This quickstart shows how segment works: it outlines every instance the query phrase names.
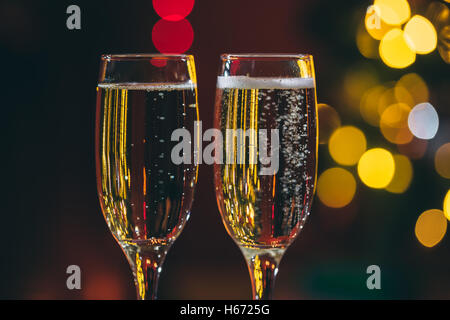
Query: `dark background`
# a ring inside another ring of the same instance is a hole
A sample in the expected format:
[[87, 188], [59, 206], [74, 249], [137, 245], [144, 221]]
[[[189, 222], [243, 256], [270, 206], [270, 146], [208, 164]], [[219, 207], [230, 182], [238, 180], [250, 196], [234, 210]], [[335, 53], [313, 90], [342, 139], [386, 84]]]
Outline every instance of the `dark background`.
[[[1, 164], [0, 299], [135, 299], [132, 276], [125, 258], [109, 231], [100, 211], [95, 184], [94, 144], [95, 98], [100, 55], [104, 53], [156, 52], [151, 39], [152, 26], [160, 19], [153, 9], [151, 1], [46, 1], [0, 0], [0, 35], [2, 127]], [[444, 192], [450, 184], [434, 172], [431, 155], [415, 162], [415, 178], [407, 193], [397, 196], [358, 185], [357, 197], [347, 208], [330, 210], [316, 200], [310, 218], [298, 239], [288, 250], [281, 264], [275, 294], [276, 299], [393, 298], [450, 298], [450, 242], [447, 236], [435, 248], [425, 248], [414, 237], [414, 224], [421, 211], [441, 206]], [[278, 0], [197, 0], [191, 14], [187, 18], [194, 28], [194, 41], [189, 53], [195, 55], [198, 78], [200, 115], [204, 129], [212, 126], [215, 80], [221, 52], [300, 52], [314, 54], [316, 72], [318, 101], [331, 104], [342, 114], [343, 124], [363, 125], [360, 117], [348, 111], [340, 96], [344, 74], [356, 64], [364, 61], [355, 44], [355, 30], [370, 1]], [[247, 299], [251, 297], [250, 281], [243, 257], [224, 229], [217, 209], [212, 181], [212, 167], [202, 165], [191, 219], [168, 255], [160, 281], [159, 297], [163, 299]], [[432, 90], [433, 104], [439, 112], [442, 128], [449, 119], [448, 67], [436, 51], [426, 57], [421, 57], [407, 72], [419, 72]], [[382, 290], [369, 291], [366, 287], [366, 267], [372, 264], [380, 265], [382, 272]], [[82, 291], [66, 289], [66, 267], [72, 264], [79, 265], [82, 271]], [[81, 7], [82, 30], [68, 30], [66, 9], [71, 3]], [[389, 69], [378, 60], [370, 64], [385, 81], [397, 79], [406, 71]], [[331, 158], [321, 146], [319, 172], [330, 166]], [[366, 128], [370, 144], [385, 143], [375, 129]], [[412, 1], [411, 6], [422, 6], [426, 1]], [[441, 133], [437, 140], [448, 139], [448, 135]]]

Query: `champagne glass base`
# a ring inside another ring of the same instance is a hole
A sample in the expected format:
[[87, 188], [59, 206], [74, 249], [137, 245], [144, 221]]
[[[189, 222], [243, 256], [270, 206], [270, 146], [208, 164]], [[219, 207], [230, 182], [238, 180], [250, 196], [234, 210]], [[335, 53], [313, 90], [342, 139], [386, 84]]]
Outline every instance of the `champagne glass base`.
[[147, 241], [119, 241], [122, 248], [132, 269], [137, 293], [137, 298], [140, 300], [155, 300], [157, 297], [157, 291], [159, 278], [166, 255], [172, 243], [154, 243]]
[[239, 246], [246, 260], [252, 283], [252, 292], [254, 300], [265, 300], [272, 299], [275, 281], [278, 271], [278, 267], [286, 249], [287, 248], [267, 248], [247, 247]]

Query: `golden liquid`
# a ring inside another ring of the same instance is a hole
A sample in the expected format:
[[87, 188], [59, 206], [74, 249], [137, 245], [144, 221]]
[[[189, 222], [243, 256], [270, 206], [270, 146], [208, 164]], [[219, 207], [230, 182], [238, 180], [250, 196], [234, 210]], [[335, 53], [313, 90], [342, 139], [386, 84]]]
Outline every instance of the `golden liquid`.
[[[293, 241], [303, 226], [310, 210], [314, 189], [316, 173], [317, 139], [315, 104], [315, 92], [313, 88], [284, 89], [260, 89], [218, 88], [216, 98], [215, 127], [221, 130], [224, 138], [223, 149], [224, 164], [215, 164], [215, 182], [217, 202], [227, 231], [239, 245], [262, 248], [269, 247], [285, 247]], [[260, 175], [261, 163], [252, 158], [256, 155], [259, 160], [259, 139], [258, 132], [262, 129], [279, 129], [279, 170], [270, 175]], [[241, 136], [243, 141], [227, 141], [226, 129], [253, 129], [247, 137]], [[227, 156], [232, 159], [231, 163], [226, 163]], [[238, 159], [238, 154], [246, 159]]]
[[97, 171], [97, 185], [101, 207], [108, 225], [117, 240], [131, 243], [138, 242], [161, 244], [173, 241], [181, 231], [189, 216], [194, 194], [194, 189], [197, 178], [197, 166], [190, 164], [175, 165], [171, 160], [171, 149], [177, 142], [171, 141], [171, 135], [174, 129], [185, 127], [193, 137], [194, 121], [199, 119], [194, 89], [157, 86], [140, 87], [125, 84], [112, 86], [99, 86], [97, 100], [96, 153]]

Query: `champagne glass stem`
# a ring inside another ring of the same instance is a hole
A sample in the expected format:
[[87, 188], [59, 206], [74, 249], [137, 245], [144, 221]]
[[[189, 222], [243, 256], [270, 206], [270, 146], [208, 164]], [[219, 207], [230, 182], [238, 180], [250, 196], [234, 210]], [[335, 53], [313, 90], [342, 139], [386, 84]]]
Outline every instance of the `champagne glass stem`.
[[127, 244], [122, 246], [126, 254], [128, 260], [133, 272], [137, 295], [137, 300], [155, 300], [157, 297], [157, 291], [159, 278], [165, 258], [170, 246], [168, 245], [137, 245], [135, 244], [131, 245]]
[[252, 284], [252, 290], [253, 300], [267, 300], [272, 299], [275, 281], [278, 271], [278, 267], [285, 250], [286, 249], [274, 248], [265, 249], [255, 248], [250, 248], [240, 247], [246, 260], [249, 271]]

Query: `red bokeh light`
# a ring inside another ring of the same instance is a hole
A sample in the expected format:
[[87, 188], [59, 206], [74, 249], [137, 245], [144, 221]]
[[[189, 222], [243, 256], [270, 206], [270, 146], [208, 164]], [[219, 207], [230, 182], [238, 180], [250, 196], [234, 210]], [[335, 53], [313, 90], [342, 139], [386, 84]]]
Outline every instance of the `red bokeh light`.
[[194, 37], [194, 33], [191, 24], [185, 19], [178, 21], [169, 21], [161, 19], [154, 26], [152, 32], [152, 39], [153, 43], [158, 51], [162, 53], [166, 54], [170, 53], [177, 54], [183, 53], [189, 49], [192, 44]]
[[153, 0], [153, 6], [157, 14], [162, 18], [169, 21], [179, 21], [183, 19], [190, 14], [193, 8], [195, 0]]
[[106, 270], [96, 270], [85, 282], [83, 290], [83, 299], [90, 300], [118, 300], [126, 298], [122, 285], [123, 280], [120, 274]]

